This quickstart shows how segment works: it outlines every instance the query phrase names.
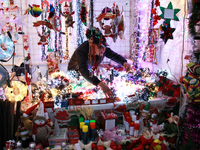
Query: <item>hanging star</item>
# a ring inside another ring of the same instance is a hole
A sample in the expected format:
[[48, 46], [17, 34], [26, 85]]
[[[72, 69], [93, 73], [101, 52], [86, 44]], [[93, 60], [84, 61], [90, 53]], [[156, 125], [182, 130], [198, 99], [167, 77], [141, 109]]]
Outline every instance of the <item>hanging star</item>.
[[25, 25], [26, 27], [26, 24], [24, 20], [25, 20], [26, 16], [27, 15], [21, 15], [23, 16], [17, 15], [16, 14], [16, 18], [15, 16], [13, 20], [10, 21], [19, 26], [20, 25]]
[[172, 34], [175, 30], [175, 28], [171, 28], [169, 24], [167, 27], [163, 26], [162, 29], [162, 30], [165, 32], [161, 34], [161, 37], [164, 41], [165, 43], [165, 45], [168, 40], [169, 39], [173, 39], [173, 35]]
[[167, 8], [161, 7], [160, 8], [161, 12], [162, 10], [162, 14], [159, 16], [163, 19], [165, 19], [167, 24], [169, 24], [169, 23], [171, 19], [177, 21], [179, 21], [178, 17], [175, 15], [181, 10], [179, 9], [173, 9], [173, 6], [171, 2], [169, 3]]

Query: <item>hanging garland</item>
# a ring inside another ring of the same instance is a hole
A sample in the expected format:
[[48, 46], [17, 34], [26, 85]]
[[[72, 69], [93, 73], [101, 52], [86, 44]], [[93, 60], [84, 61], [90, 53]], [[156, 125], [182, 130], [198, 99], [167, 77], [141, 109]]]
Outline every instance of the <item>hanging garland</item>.
[[[66, 49], [64, 58], [66, 61], [69, 57], [69, 53], [68, 42], [68, 31], [67, 24], [65, 24], [65, 28], [66, 42]], [[65, 22], [67, 19], [68, 18], [65, 18]]]
[[77, 18], [76, 22], [77, 26], [77, 46], [80, 46], [84, 41], [84, 31], [86, 30], [84, 30], [82, 21], [80, 17], [81, 9], [80, 5], [81, 7], [81, 0], [76, 0], [76, 5], [77, 11], [76, 9], [77, 14], [76, 12]]
[[81, 5], [80, 16], [81, 20], [85, 26], [87, 26], [87, 22], [86, 18], [87, 10], [85, 2], [85, 0], [82, 0]]

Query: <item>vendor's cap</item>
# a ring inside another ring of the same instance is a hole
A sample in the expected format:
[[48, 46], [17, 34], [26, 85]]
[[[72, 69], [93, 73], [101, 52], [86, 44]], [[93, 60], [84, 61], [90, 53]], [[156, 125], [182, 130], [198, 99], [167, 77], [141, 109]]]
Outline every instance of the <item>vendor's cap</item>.
[[106, 43], [106, 38], [104, 37], [99, 29], [100, 28], [93, 27], [91, 27], [86, 30], [86, 35], [87, 39], [93, 39], [95, 44], [103, 44], [104, 46], [108, 46], [107, 41]]

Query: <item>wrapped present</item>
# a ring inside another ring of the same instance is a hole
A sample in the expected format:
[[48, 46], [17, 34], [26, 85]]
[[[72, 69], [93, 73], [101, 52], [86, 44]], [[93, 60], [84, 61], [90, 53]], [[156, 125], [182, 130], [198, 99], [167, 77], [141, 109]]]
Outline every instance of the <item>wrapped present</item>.
[[104, 130], [108, 130], [114, 128], [115, 126], [117, 115], [114, 113], [113, 112], [109, 113], [106, 114], [105, 112], [101, 112], [101, 119], [100, 120], [102, 125], [104, 129]]
[[6, 144], [5, 149], [14, 149], [15, 145], [15, 141], [13, 140], [8, 140], [10, 141], [6, 141]]

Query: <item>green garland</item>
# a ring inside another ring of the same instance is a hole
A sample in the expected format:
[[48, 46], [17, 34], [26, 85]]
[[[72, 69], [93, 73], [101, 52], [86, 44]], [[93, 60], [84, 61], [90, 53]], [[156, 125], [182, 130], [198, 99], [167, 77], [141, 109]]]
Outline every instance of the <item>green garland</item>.
[[189, 23], [188, 27], [189, 29], [189, 33], [192, 35], [196, 35], [195, 26], [196, 24], [199, 20], [199, 14], [200, 6], [200, 2], [195, 0], [192, 0], [192, 7], [191, 14], [192, 14], [189, 19]]

